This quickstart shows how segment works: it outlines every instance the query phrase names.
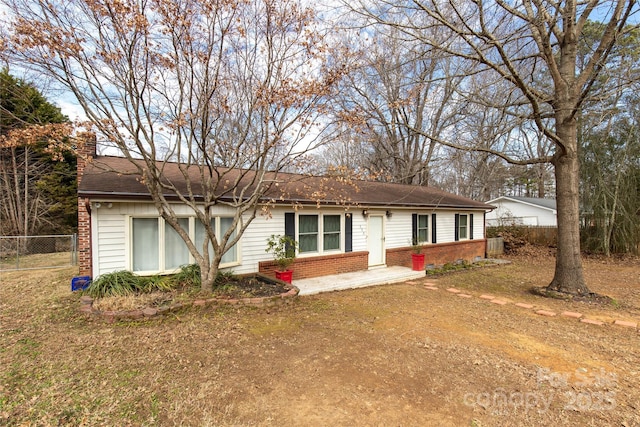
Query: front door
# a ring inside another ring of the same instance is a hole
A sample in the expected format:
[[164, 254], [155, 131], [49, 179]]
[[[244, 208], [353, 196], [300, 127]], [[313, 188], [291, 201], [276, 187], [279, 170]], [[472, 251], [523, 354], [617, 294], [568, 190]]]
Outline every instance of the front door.
[[384, 215], [370, 215], [368, 218], [368, 240], [369, 262], [369, 266], [373, 266], [384, 265], [385, 261], [385, 244], [383, 222]]

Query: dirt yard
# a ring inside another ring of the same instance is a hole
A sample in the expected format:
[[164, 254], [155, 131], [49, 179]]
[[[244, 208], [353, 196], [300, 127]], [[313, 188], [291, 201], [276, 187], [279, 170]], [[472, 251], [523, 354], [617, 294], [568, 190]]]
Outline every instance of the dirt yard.
[[[488, 267], [408, 283], [302, 297], [276, 308], [224, 307], [193, 308], [158, 320], [110, 324], [78, 314], [78, 297], [68, 291], [72, 270], [3, 273], [0, 277], [0, 425], [66, 425], [305, 426], [522, 426], [557, 425], [576, 426], [640, 426], [640, 332], [635, 328], [611, 324], [616, 320], [640, 322], [640, 260], [585, 259], [586, 277], [592, 290], [616, 299], [608, 306], [545, 299], [530, 293], [530, 288], [547, 284], [553, 273], [553, 257], [537, 254], [513, 258], [511, 265]], [[600, 327], [558, 314], [565, 311], [578, 312], [588, 318], [606, 322]], [[488, 293], [510, 303], [501, 306], [478, 297]], [[558, 313], [554, 318], [535, 314], [539, 308]], [[453, 286], [471, 297], [466, 299], [446, 290]], [[517, 307], [516, 303], [533, 304], [531, 309]], [[439, 290], [426, 289], [426, 282], [435, 284]]]

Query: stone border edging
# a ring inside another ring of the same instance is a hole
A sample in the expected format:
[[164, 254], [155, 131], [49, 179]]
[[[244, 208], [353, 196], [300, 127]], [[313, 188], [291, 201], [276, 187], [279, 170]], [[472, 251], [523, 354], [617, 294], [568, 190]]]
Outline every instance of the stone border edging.
[[291, 288], [286, 292], [273, 296], [235, 299], [231, 298], [219, 298], [197, 299], [192, 301], [177, 303], [167, 306], [157, 308], [149, 307], [143, 309], [114, 311], [101, 311], [93, 307], [93, 298], [85, 295], [80, 297], [80, 306], [79, 311], [84, 314], [103, 317], [107, 322], [111, 323], [122, 320], [129, 320], [150, 319], [181, 310], [190, 307], [205, 307], [211, 305], [229, 305], [266, 307], [284, 303], [298, 295], [299, 291], [297, 287], [287, 283], [287, 286]]
[[[640, 331], [638, 327], [638, 323], [633, 321], [628, 321], [617, 319], [610, 323], [604, 322], [599, 320], [586, 318], [580, 313], [566, 311], [559, 314], [562, 317], [569, 318], [573, 318], [580, 321], [582, 323], [601, 326], [606, 325], [615, 325]], [[498, 299], [491, 295], [484, 295], [484, 294], [477, 297], [498, 305], [507, 305], [509, 302]], [[542, 316], [551, 317], [555, 317], [558, 313], [542, 309], [537, 309], [534, 313]], [[439, 288], [429, 281], [420, 283], [424, 288], [430, 290], [438, 290]], [[446, 291], [458, 296], [462, 296], [462, 291], [454, 287], [446, 288]], [[534, 304], [518, 303], [514, 303], [515, 306], [526, 309], [534, 309]]]

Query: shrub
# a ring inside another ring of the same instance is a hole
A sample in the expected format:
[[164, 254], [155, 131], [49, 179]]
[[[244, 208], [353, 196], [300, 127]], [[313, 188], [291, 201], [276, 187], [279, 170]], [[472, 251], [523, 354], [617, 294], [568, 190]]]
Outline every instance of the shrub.
[[173, 276], [174, 283], [184, 286], [195, 286], [199, 287], [201, 284], [201, 272], [199, 264], [190, 264], [181, 266], [181, 270]]
[[235, 280], [235, 276], [233, 272], [233, 271], [228, 270], [230, 271], [219, 271], [217, 274], [215, 281], [215, 285], [218, 286], [223, 286]]
[[140, 277], [140, 291], [145, 293], [149, 293], [155, 291], [160, 291], [165, 292], [173, 290], [176, 286], [176, 282], [173, 277], [155, 275], [148, 277]]
[[134, 294], [142, 288], [142, 278], [124, 270], [111, 273], [104, 274], [90, 284], [86, 291], [87, 294], [94, 298], [99, 298], [107, 296], [126, 296]]
[[292, 237], [284, 235], [271, 235], [267, 241], [267, 247], [264, 252], [273, 253], [274, 259], [280, 271], [285, 271], [295, 261], [298, 244]]

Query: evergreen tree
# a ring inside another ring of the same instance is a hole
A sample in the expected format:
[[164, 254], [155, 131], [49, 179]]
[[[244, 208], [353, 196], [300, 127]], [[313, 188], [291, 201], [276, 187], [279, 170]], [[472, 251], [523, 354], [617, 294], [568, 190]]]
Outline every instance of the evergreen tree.
[[46, 138], [24, 139], [11, 137], [12, 132], [50, 124], [59, 124], [68, 122], [68, 118], [61, 113], [60, 109], [48, 101], [33, 84], [12, 76], [7, 69], [2, 69], [0, 74], [0, 235], [22, 235], [72, 233], [77, 226], [76, 177], [76, 158], [70, 150], [59, 152], [51, 152], [50, 142]]

